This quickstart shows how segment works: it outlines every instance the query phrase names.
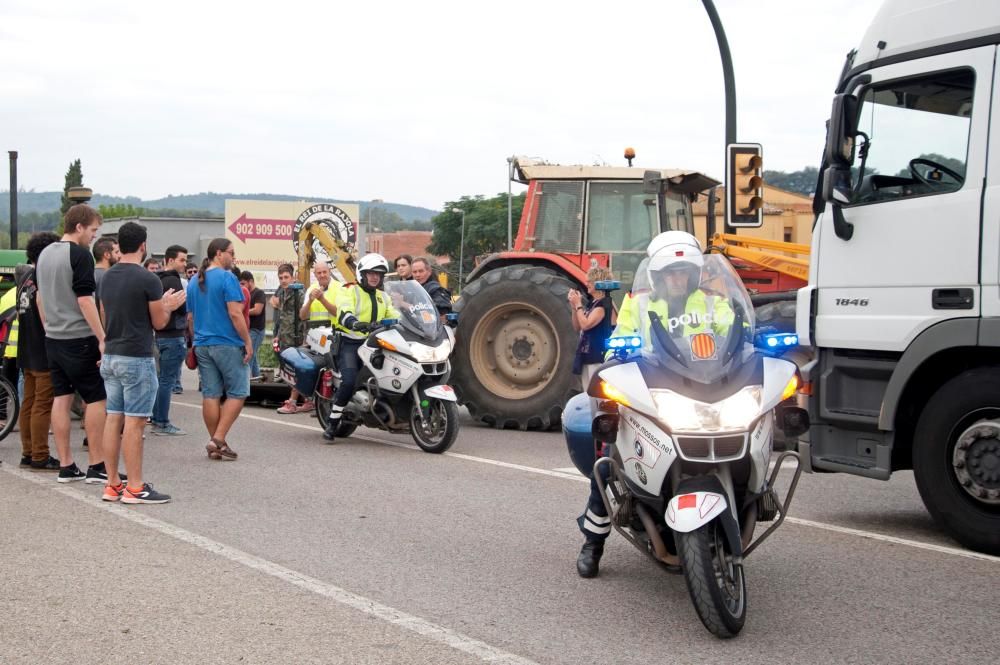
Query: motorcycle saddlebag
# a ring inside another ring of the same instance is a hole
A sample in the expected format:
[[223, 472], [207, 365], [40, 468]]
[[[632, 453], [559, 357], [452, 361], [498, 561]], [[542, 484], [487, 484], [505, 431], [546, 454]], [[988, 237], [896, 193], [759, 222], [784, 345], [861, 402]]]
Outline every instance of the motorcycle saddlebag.
[[593, 476], [593, 466], [597, 459], [595, 441], [592, 430], [591, 398], [585, 393], [579, 393], [566, 403], [562, 415], [562, 428], [570, 457], [575, 467], [588, 478]]
[[285, 381], [291, 384], [305, 397], [311, 397], [315, 389], [320, 371], [324, 364], [324, 355], [299, 347], [289, 347], [282, 351], [279, 357], [279, 366], [281, 375]]

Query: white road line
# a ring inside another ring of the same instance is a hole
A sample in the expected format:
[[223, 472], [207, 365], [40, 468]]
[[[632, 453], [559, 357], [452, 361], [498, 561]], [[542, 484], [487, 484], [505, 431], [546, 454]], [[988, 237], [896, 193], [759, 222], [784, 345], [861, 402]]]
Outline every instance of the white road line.
[[[900, 538], [883, 534], [792, 517], [787, 517], [786, 522], [798, 525], [884, 542], [955, 556], [1000, 564], [1000, 557], [958, 548]], [[570, 473], [560, 469], [549, 470], [457, 453], [448, 451], [442, 455], [473, 462], [541, 475], [580, 482], [589, 483], [589, 479], [574, 471]], [[323, 428], [277, 419], [243, 413], [240, 417], [296, 428], [321, 432]], [[417, 446], [397, 441], [386, 440], [368, 435], [354, 433], [352, 437], [388, 445], [420, 451]], [[200, 405], [191, 404], [174, 401], [172, 404], [201, 409]]]
[[876, 533], [787, 516], [786, 521], [795, 524], [850, 535], [901, 545], [908, 546], [940, 553], [996, 563], [1000, 563], [1000, 557], [968, 550], [910, 540]]
[[481, 641], [328, 583], [144, 514], [136, 509], [116, 503], [103, 502], [98, 495], [90, 495], [56, 483], [51, 476], [38, 476], [29, 472], [0, 465], [0, 470], [33, 483], [44, 486], [96, 509], [102, 509], [116, 516], [133, 522], [244, 566], [289, 583], [363, 613], [480, 659], [484, 662], [511, 665], [538, 665], [533, 661], [499, 649]]

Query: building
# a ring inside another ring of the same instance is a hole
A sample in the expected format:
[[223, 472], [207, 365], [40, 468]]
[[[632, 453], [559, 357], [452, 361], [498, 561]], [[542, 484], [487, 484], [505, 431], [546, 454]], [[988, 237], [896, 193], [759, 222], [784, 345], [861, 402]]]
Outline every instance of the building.
[[[760, 228], [742, 228], [737, 231], [739, 235], [810, 245], [814, 215], [812, 208], [812, 197], [764, 184], [764, 222]], [[704, 243], [706, 239], [707, 196], [701, 196], [693, 207], [693, 213], [697, 237]], [[716, 217], [716, 230], [722, 233], [724, 222], [725, 190], [720, 186], [717, 190]]]
[[167, 247], [171, 245], [180, 245], [189, 250], [189, 260], [197, 262], [206, 256], [209, 243], [215, 238], [225, 237], [225, 227], [224, 218], [129, 217], [104, 220], [100, 230], [100, 235], [115, 235], [122, 224], [131, 221], [145, 226], [147, 230], [147, 248], [150, 256], [162, 258]]
[[414, 257], [425, 256], [441, 266], [447, 265], [450, 257], [429, 255], [426, 248], [432, 243], [432, 231], [399, 231], [390, 233], [373, 232], [368, 237], [369, 251], [381, 254], [388, 260], [391, 266], [394, 259], [402, 254], [408, 254]]

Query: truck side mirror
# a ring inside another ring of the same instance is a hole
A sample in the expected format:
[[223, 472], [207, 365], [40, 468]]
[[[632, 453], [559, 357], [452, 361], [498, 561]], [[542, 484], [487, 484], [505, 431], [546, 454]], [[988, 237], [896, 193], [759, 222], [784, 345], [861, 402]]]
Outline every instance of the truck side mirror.
[[832, 165], [827, 167], [823, 174], [823, 188], [822, 192], [823, 200], [830, 204], [835, 233], [840, 238], [844, 240], [850, 240], [853, 235], [854, 225], [845, 219], [842, 208], [843, 204], [850, 203], [852, 190], [851, 185], [851, 173], [849, 165]]
[[851, 94], [837, 94], [834, 98], [828, 128], [825, 152], [825, 162], [832, 166], [849, 166], [854, 162], [855, 148], [855, 138], [857, 131], [858, 97]]

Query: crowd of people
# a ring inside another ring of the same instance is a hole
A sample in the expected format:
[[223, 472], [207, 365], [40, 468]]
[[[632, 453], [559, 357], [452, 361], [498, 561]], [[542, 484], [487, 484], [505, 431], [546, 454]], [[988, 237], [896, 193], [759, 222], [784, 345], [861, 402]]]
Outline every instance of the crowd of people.
[[[276, 352], [303, 344], [306, 330], [317, 325], [336, 328], [349, 338], [359, 337], [363, 322], [380, 312], [355, 311], [353, 289], [381, 289], [383, 278], [416, 279], [430, 293], [442, 317], [451, 311], [451, 293], [436, 280], [429, 259], [402, 254], [394, 262], [392, 275], [384, 258], [369, 254], [359, 262], [359, 285], [335, 281], [329, 264], [315, 262], [311, 289], [298, 285], [292, 264], [278, 265], [278, 287], [270, 298], [256, 285], [253, 273], [235, 268], [235, 248], [225, 237], [212, 240], [200, 265], [188, 260], [189, 250], [179, 245], [168, 246], [159, 259], [150, 256], [146, 228], [136, 222], [124, 222], [114, 236], [99, 236], [102, 216], [87, 204], [77, 204], [66, 213], [63, 236], [44, 231], [32, 235], [26, 247], [27, 263], [16, 270], [14, 287], [0, 301], [0, 312], [14, 311], [13, 327], [4, 349], [4, 369], [17, 384], [21, 406], [18, 424], [22, 446], [21, 466], [57, 472], [58, 483], [82, 482], [103, 485], [103, 500], [130, 503], [165, 503], [171, 498], [148, 483], [141, 462], [146, 431], [157, 436], [187, 436], [170, 418], [172, 396], [184, 393], [180, 378], [185, 363], [198, 369], [208, 458], [215, 460], [239, 459], [227, 437], [249, 394], [251, 382], [262, 379], [257, 354], [266, 336], [267, 302], [273, 308], [273, 347]], [[78, 466], [70, 442], [73, 405], [81, 406], [87, 464]], [[313, 402], [293, 389], [277, 413], [312, 412]], [[50, 431], [55, 444], [55, 456], [49, 448]], [[366, 261], [375, 265], [374, 271], [365, 271]]]

